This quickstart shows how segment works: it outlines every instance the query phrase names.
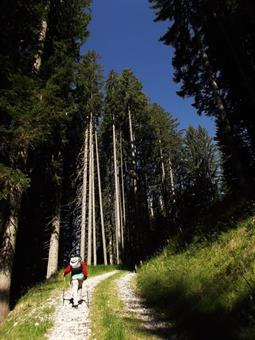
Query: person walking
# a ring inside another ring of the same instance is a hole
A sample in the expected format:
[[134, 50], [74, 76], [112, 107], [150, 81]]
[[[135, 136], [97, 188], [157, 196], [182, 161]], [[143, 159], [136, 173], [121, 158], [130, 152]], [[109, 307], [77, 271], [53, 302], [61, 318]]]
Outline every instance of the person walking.
[[78, 303], [83, 301], [82, 300], [82, 292], [83, 282], [87, 279], [88, 275], [87, 269], [85, 263], [80, 256], [74, 255], [76, 256], [71, 256], [69, 264], [66, 267], [64, 271], [64, 276], [65, 276], [70, 273], [71, 273], [72, 296], [73, 300], [73, 305], [71, 305], [75, 308], [78, 308]]

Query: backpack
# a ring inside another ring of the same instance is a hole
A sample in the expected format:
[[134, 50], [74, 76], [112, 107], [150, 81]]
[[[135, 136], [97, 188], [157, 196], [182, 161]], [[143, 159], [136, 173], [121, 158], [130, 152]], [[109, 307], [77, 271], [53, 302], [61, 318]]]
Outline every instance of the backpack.
[[71, 275], [73, 275], [83, 273], [82, 267], [81, 258], [80, 256], [73, 256], [75, 257], [71, 257], [69, 264], [70, 264], [71, 270]]

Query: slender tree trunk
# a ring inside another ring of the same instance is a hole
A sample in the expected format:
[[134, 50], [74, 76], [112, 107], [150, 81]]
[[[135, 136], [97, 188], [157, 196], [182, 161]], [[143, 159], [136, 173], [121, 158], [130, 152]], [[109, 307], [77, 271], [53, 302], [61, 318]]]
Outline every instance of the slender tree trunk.
[[165, 173], [165, 167], [163, 158], [163, 154], [161, 146], [161, 139], [159, 139], [160, 150], [160, 154], [161, 168], [162, 172], [161, 181], [163, 184], [165, 181], [165, 176], [166, 178]]
[[152, 218], [154, 217], [154, 213], [153, 202], [153, 197], [150, 195], [149, 194], [148, 201], [149, 213]]
[[85, 250], [86, 230], [86, 222], [87, 202], [87, 192], [88, 162], [88, 136], [89, 130], [88, 132], [88, 127], [86, 127], [85, 134], [84, 146], [83, 167], [83, 172], [82, 193], [82, 204], [81, 209], [82, 213], [81, 220], [81, 232], [80, 251], [80, 255], [84, 260], [85, 256]]
[[134, 175], [135, 176], [133, 180], [134, 190], [135, 195], [137, 191], [136, 168], [136, 160], [135, 162], [136, 155], [134, 143], [134, 138], [132, 122], [132, 117], [130, 108], [128, 108], [128, 112], [129, 126], [130, 136], [131, 148], [132, 160]]
[[159, 139], [159, 146], [160, 156], [161, 172], [161, 191], [159, 200], [160, 202], [160, 207], [162, 212], [166, 213], [167, 208], [167, 204], [166, 202], [168, 199], [168, 197], [166, 197], [165, 183], [166, 175], [165, 166], [163, 158], [163, 154], [161, 144], [161, 139]]
[[122, 202], [122, 197], [120, 183], [120, 177], [118, 172], [118, 184], [119, 202], [119, 207], [120, 225], [119, 235], [120, 245], [120, 249], [122, 256], [123, 254], [123, 246], [124, 242], [123, 235], [123, 219]]
[[101, 224], [102, 240], [103, 248], [103, 252], [104, 264], [107, 265], [107, 261], [106, 244], [105, 234], [104, 221], [103, 209], [102, 198], [101, 184], [100, 167], [99, 161], [98, 146], [97, 135], [97, 131], [95, 131], [95, 140], [96, 154], [97, 166], [98, 182], [99, 200], [100, 214]]
[[120, 222], [120, 218], [119, 211], [120, 213], [119, 194], [118, 178], [117, 161], [116, 142], [116, 140], [115, 123], [113, 118], [113, 143], [114, 163], [114, 169], [115, 189], [115, 224], [116, 244], [116, 258], [117, 264], [120, 264], [120, 257], [119, 244], [120, 240], [119, 238]]
[[93, 233], [93, 263], [95, 267], [97, 264], [97, 248], [96, 231], [95, 206], [95, 178], [94, 159], [94, 139], [92, 142], [92, 217], [93, 215], [92, 223], [93, 229], [92, 227]]
[[172, 167], [172, 163], [170, 157], [169, 160], [169, 166], [170, 178], [171, 192], [173, 199], [173, 203], [176, 203], [176, 197], [175, 190], [174, 179]]
[[113, 263], [113, 246], [112, 235], [110, 235], [109, 246], [109, 262], [111, 266]]
[[88, 221], [88, 251], [87, 264], [90, 265], [91, 265], [92, 255], [92, 217], [93, 219], [92, 213], [93, 215], [92, 208], [92, 144], [93, 140], [92, 121], [92, 113], [90, 116], [90, 132], [89, 151], [89, 202]]
[[122, 210], [122, 227], [121, 232], [122, 246], [122, 250], [124, 253], [125, 247], [124, 240], [125, 242], [124, 236], [126, 221], [126, 210], [125, 205], [126, 207], [125, 196], [124, 178], [123, 167], [123, 153], [122, 138], [122, 134], [120, 131], [120, 163], [121, 161], [120, 167], [121, 172], [120, 170], [121, 181], [120, 179], [121, 185], [121, 190], [120, 190], [122, 194], [122, 201], [121, 199], [119, 200], [123, 202], [122, 203], [121, 208], [122, 206], [121, 212]]
[[47, 273], [46, 278], [49, 279], [52, 275], [56, 273], [58, 268], [58, 253], [59, 247], [60, 227], [60, 223], [61, 219], [60, 218], [61, 206], [61, 202], [60, 197], [57, 198], [56, 211], [54, 218], [53, 216], [52, 225], [52, 230], [50, 240], [49, 254], [48, 258]]

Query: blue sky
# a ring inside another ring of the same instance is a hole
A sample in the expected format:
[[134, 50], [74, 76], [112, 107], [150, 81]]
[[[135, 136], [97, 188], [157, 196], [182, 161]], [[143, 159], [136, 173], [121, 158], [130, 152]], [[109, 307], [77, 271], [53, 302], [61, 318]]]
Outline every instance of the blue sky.
[[86, 43], [82, 49], [82, 53], [92, 49], [96, 51], [101, 57], [100, 61], [104, 70], [105, 76], [113, 69], [119, 73], [125, 68], [131, 68], [137, 77], [143, 84], [144, 88], [144, 92], [152, 101], [157, 103], [179, 120], [180, 128], [185, 128], [189, 125], [197, 126], [199, 124], [206, 128], [212, 136], [215, 134], [214, 123], [210, 118], [198, 116], [195, 110], [191, 105], [193, 99], [181, 99], [176, 93], [180, 86], [172, 81], [173, 70], [171, 62], [173, 50], [159, 41], [160, 36], [166, 31], [168, 23], [164, 22], [153, 22], [154, 14], [150, 8], [147, 0], [93, 0], [92, 9], [92, 20], [89, 26], [90, 36]]

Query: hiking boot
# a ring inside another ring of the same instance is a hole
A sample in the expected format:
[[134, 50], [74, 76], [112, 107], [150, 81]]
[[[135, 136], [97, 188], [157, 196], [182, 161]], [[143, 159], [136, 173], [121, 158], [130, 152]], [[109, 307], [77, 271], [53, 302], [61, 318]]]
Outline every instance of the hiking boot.
[[73, 305], [72, 307], [76, 309], [78, 308], [78, 305]]

